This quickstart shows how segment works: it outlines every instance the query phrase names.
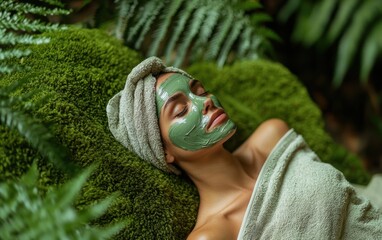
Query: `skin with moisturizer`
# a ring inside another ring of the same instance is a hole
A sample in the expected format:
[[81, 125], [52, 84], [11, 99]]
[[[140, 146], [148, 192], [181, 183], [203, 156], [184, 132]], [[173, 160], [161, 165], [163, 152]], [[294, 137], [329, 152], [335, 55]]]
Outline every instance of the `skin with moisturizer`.
[[209, 131], [207, 133], [207, 126], [210, 120], [210, 116], [203, 114], [204, 105], [207, 98], [211, 99], [216, 109], [223, 109], [216, 97], [210, 94], [196, 95], [191, 91], [190, 86], [191, 79], [186, 76], [177, 73], [173, 74], [158, 87], [156, 94], [157, 112], [159, 117], [167, 100], [173, 96], [173, 95], [181, 93], [184, 100], [180, 104], [181, 106], [175, 119], [170, 126], [168, 134], [169, 138], [174, 145], [185, 150], [194, 151], [212, 146], [234, 131], [236, 127], [234, 123], [229, 119], [226, 120], [214, 127]]

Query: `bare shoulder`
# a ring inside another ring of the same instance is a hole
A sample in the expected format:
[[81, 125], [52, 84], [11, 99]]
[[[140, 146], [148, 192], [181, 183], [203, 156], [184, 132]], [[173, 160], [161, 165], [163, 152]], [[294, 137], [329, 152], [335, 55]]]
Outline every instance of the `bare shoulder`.
[[228, 239], [232, 239], [236, 238], [228, 231], [226, 230], [230, 229], [225, 223], [218, 221], [213, 221], [201, 227], [192, 231], [187, 238], [187, 240], [203, 240], [222, 239], [220, 240]]
[[268, 156], [272, 150], [278, 142], [290, 129], [287, 123], [280, 119], [274, 118], [265, 121], [258, 127], [248, 140], [248, 143], [253, 151], [254, 151], [265, 161]]

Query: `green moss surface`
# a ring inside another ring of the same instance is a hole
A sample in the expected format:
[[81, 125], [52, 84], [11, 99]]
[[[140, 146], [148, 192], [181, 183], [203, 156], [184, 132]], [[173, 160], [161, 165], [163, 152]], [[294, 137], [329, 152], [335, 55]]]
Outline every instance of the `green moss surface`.
[[[120, 42], [97, 30], [71, 29], [66, 31], [47, 34], [51, 39], [50, 44], [31, 46], [32, 54], [21, 61], [32, 68], [28, 71], [13, 74], [3, 78], [0, 85], [6, 85], [25, 77], [29, 82], [23, 86], [22, 93], [40, 89], [34, 100], [38, 100], [40, 96], [48, 94], [52, 96], [33, 114], [49, 126], [59, 141], [69, 149], [72, 160], [81, 166], [87, 166], [96, 162], [100, 165], [87, 183], [77, 203], [78, 208], [94, 203], [116, 191], [121, 193], [108, 212], [93, 224], [101, 225], [124, 220], [127, 226], [115, 237], [119, 239], [184, 239], [192, 228], [196, 218], [198, 202], [197, 192], [193, 185], [183, 178], [164, 173], [138, 158], [135, 154], [131, 153], [115, 140], [107, 128], [106, 105], [109, 99], [123, 88], [127, 75], [134, 66], [141, 61], [140, 55], [122, 46]], [[191, 74], [202, 80], [208, 88], [216, 94], [238, 126], [238, 133], [227, 145], [231, 149], [244, 141], [263, 120], [273, 117], [278, 117], [285, 120], [299, 132], [303, 134], [311, 146], [320, 156], [323, 161], [330, 162], [345, 173], [349, 180], [360, 183], [364, 182], [367, 177], [356, 158], [334, 143], [324, 131], [319, 111], [310, 100], [304, 88], [290, 72], [278, 64], [262, 61], [244, 62], [220, 69], [210, 64], [200, 64], [192, 66], [189, 70]], [[42, 185], [58, 184], [62, 176], [53, 166], [40, 157], [18, 133], [0, 126], [0, 180], [15, 178], [25, 172], [34, 160], [38, 160], [41, 175], [40, 180]]]
[[[41, 90], [34, 98], [48, 94], [53, 95], [33, 114], [49, 125], [61, 143], [69, 149], [72, 160], [82, 166], [87, 166], [94, 162], [98, 162], [99, 166], [88, 182], [77, 203], [79, 208], [94, 203], [116, 191], [120, 192], [118, 199], [105, 214], [93, 224], [101, 225], [122, 220], [128, 224], [115, 238], [120, 239], [184, 239], [194, 225], [198, 203], [197, 192], [193, 186], [182, 178], [166, 174], [139, 159], [115, 140], [107, 128], [106, 107], [108, 101], [114, 94], [123, 89], [126, 77], [133, 67], [143, 59], [138, 54], [122, 46], [120, 42], [97, 30], [72, 30], [47, 34], [52, 39], [48, 45], [30, 46], [32, 54], [21, 61], [32, 68], [28, 71], [13, 74], [3, 78], [0, 84], [5, 85], [25, 77], [29, 80], [23, 87], [21, 91]], [[16, 131], [11, 131], [0, 125], [0, 180], [13, 178], [21, 175], [35, 159], [38, 159], [41, 173], [40, 180], [42, 184], [48, 185], [60, 182], [60, 173], [42, 159]]]
[[189, 73], [203, 82], [207, 89], [217, 95], [219, 99], [230, 116], [238, 126], [238, 132], [231, 141], [227, 143], [227, 148], [233, 149], [245, 140], [254, 130], [263, 121], [270, 118], [281, 118], [299, 133], [302, 134], [307, 142], [323, 161], [331, 164], [342, 172], [350, 182], [357, 183], [365, 183], [369, 180], [369, 176], [361, 164], [360, 159], [347, 151], [342, 147], [334, 142], [332, 138], [325, 132], [323, 122], [320, 111], [310, 98], [306, 90], [294, 75], [289, 72], [286, 68], [279, 64], [263, 60], [257, 61], [244, 61], [219, 69], [212, 63], [201, 63], [195, 64], [188, 69]]

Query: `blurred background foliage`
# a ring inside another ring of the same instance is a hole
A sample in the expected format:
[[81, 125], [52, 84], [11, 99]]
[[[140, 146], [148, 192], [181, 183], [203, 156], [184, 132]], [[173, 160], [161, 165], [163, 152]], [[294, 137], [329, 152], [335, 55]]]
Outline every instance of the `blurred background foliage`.
[[325, 0], [321, 1], [279, 0], [261, 0], [267, 12], [275, 19], [267, 25], [283, 38], [282, 44], [274, 43], [277, 59], [297, 75], [307, 88], [312, 98], [320, 107], [328, 129], [334, 138], [361, 157], [365, 166], [372, 172], [382, 172], [382, 151], [380, 147], [382, 143], [382, 133], [381, 129], [382, 121], [382, 86], [380, 81], [382, 58], [382, 2], [377, 0]]
[[[126, 45], [137, 50], [147, 56], [156, 55], [166, 59], [169, 64], [183, 67], [200, 60], [210, 60], [220, 66], [244, 59], [270, 58], [280, 62], [298, 76], [322, 111], [329, 132], [340, 142], [364, 159], [364, 165], [372, 172], [382, 172], [382, 99], [382, 85], [378, 78], [381, 74], [382, 30], [382, 2], [378, 0], [325, 0], [321, 1], [281, 0], [197, 0], [193, 1], [175, 0], [171, 1], [147, 0], [70, 0], [64, 1], [54, 0], [24, 1], [2, 0], [0, 4], [0, 76], [17, 71], [28, 71], [21, 67], [22, 57], [30, 54], [30, 50], [17, 46], [32, 44], [43, 44], [49, 42], [49, 38], [40, 38], [36, 33], [66, 29], [64, 24], [89, 28], [101, 28], [120, 39]], [[31, 94], [15, 97], [14, 93], [18, 91], [23, 81], [6, 88], [0, 88], [0, 123], [19, 132], [23, 136], [47, 159], [67, 173], [74, 175], [76, 167], [70, 164], [69, 157], [64, 147], [57, 142], [47, 126], [42, 124], [30, 114], [37, 106], [28, 101], [35, 96]], [[9, 189], [15, 183], [10, 182], [0, 186]], [[8, 190], [2, 190], [4, 197]], [[49, 96], [40, 100], [45, 101]]]

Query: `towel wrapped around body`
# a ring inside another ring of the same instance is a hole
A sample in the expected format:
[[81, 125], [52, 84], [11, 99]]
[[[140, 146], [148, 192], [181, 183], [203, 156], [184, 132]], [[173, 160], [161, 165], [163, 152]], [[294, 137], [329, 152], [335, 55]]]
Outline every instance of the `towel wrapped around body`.
[[239, 234], [238, 239], [375, 239], [382, 239], [382, 213], [364, 197], [357, 195], [352, 185], [344, 178], [343, 174], [330, 165], [322, 162], [308, 146], [301, 135], [300, 136], [292, 128], [278, 143], [270, 154], [261, 171], [257, 181], [243, 220]]

